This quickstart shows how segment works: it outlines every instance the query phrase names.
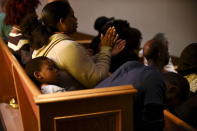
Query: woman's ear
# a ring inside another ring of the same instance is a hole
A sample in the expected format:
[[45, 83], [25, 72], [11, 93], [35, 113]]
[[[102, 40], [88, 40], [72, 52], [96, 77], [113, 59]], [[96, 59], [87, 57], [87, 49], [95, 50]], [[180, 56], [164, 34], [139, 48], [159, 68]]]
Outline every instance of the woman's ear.
[[65, 27], [64, 20], [63, 18], [60, 18], [58, 24], [57, 23], [57, 27], [59, 31], [60, 32], [64, 32], [65, 31]]
[[63, 18], [60, 18], [59, 22], [61, 23], [59, 24], [64, 24], [64, 22]]

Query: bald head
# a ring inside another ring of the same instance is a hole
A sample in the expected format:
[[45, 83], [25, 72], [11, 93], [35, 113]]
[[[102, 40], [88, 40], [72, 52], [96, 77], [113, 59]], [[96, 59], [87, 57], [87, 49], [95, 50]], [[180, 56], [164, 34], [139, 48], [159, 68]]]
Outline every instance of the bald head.
[[148, 60], [154, 57], [155, 52], [156, 53], [152, 48], [154, 41], [152, 40], [147, 41], [144, 45], [143, 49], [143, 53], [144, 57]]
[[163, 67], [168, 64], [169, 59], [168, 46], [168, 42], [164, 35], [165, 34], [160, 33], [158, 34], [152, 39], [145, 43], [144, 47], [143, 48], [143, 53], [144, 57], [147, 59], [149, 66], [150, 64], [160, 68], [161, 67]]

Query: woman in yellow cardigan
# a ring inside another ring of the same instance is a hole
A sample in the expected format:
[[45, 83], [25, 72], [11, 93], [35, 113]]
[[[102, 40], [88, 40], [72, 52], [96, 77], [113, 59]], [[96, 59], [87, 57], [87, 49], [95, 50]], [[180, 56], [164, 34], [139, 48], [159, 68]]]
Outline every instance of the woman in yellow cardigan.
[[70, 35], [76, 32], [77, 28], [77, 19], [74, 14], [73, 10], [69, 3], [65, 1], [56, 1], [47, 4], [43, 9], [41, 15], [41, 19], [38, 20], [36, 16], [30, 16], [26, 18], [22, 27], [23, 33], [29, 40], [31, 44], [31, 46], [34, 50], [32, 57], [33, 58], [41, 56], [46, 56], [55, 61], [58, 67], [63, 70], [65, 74], [64, 74], [67, 85], [67, 88], [91, 88], [95, 86], [99, 82], [108, 76], [109, 66], [110, 66], [111, 54], [112, 47], [115, 41], [117, 40], [118, 36], [116, 32], [114, 27], [110, 27], [105, 35], [102, 35], [100, 44], [101, 48], [100, 52], [94, 56], [94, 58], [90, 57], [87, 52], [85, 48], [84, 48], [70, 37]]

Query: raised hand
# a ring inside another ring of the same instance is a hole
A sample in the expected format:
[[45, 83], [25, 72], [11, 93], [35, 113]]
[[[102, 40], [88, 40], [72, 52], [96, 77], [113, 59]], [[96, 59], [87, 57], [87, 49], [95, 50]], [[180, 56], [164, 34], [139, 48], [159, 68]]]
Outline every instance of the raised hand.
[[103, 37], [103, 34], [101, 34], [101, 41], [100, 46], [109, 46], [113, 47], [114, 44], [118, 38], [118, 34], [116, 34], [116, 32], [115, 27], [109, 27], [107, 31]]
[[118, 39], [115, 43], [113, 48], [112, 49], [112, 56], [114, 56], [118, 54], [124, 49], [126, 44], [126, 40]]

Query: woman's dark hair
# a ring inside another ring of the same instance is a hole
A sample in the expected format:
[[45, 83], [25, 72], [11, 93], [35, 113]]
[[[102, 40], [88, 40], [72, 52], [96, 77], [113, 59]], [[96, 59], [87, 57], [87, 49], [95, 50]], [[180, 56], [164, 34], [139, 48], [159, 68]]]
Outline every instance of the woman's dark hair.
[[70, 13], [72, 9], [69, 3], [65, 1], [53, 1], [55, 2], [48, 3], [43, 9], [41, 15], [41, 19], [38, 20], [37, 16], [33, 15], [32, 14], [27, 16], [22, 23], [21, 27], [23, 35], [30, 41], [30, 44], [33, 49], [38, 49], [42, 47], [43, 45], [48, 44], [48, 40], [51, 35], [55, 32], [58, 32], [57, 25], [60, 19], [62, 18], [66, 18]]
[[124, 50], [128, 50], [133, 51], [137, 49], [139, 49], [141, 43], [142, 35], [140, 31], [136, 28], [130, 27], [130, 24], [125, 20], [112, 20], [105, 24], [105, 25], [102, 29], [102, 33], [105, 34], [105, 33], [109, 27], [110, 27], [114, 26], [116, 30], [116, 31], [118, 34], [120, 39], [126, 40], [126, 42], [127, 42]]
[[39, 86], [42, 84], [35, 78], [34, 73], [34, 72], [41, 71], [41, 67], [43, 64], [43, 62], [49, 60], [49, 58], [42, 56], [40, 57], [38, 57], [31, 60], [26, 64], [25, 69], [25, 70], [27, 74], [33, 81], [33, 83], [34, 81], [36, 85]]
[[[116, 30], [117, 34], [118, 34], [120, 39], [126, 40], [126, 45], [124, 49], [124, 50], [130, 52], [134, 52], [139, 50], [141, 43], [142, 36], [141, 32], [137, 28], [131, 27], [130, 28], [130, 24], [125, 20], [117, 19], [119, 20], [117, 20], [112, 17], [112, 18], [109, 19], [111, 20], [105, 21], [105, 23], [99, 31], [99, 35], [93, 39], [91, 45], [90, 43], [90, 48], [93, 49], [94, 53], [94, 54], [98, 53], [99, 49], [100, 37], [100, 33], [105, 34], [108, 28], [114, 26]], [[101, 17], [100, 16], [100, 21], [106, 17]]]
[[178, 66], [178, 72], [183, 75], [187, 75], [189, 74], [196, 73], [197, 75], [197, 43], [193, 43], [191, 44], [186, 47], [185, 47], [180, 56]]
[[40, 3], [39, 0], [7, 0], [6, 3], [5, 9], [5, 13], [6, 15], [4, 20], [5, 24], [10, 25], [20, 25], [23, 18], [28, 14], [35, 13], [35, 10], [39, 4]]
[[109, 27], [113, 27], [114, 26], [116, 30], [116, 32], [119, 36], [119, 40], [120, 39], [126, 40], [126, 44], [124, 49], [118, 54], [112, 57], [111, 61], [110, 72], [114, 72], [117, 69], [124, 63], [128, 61], [134, 60], [138, 61], [139, 60], [138, 53], [141, 42], [142, 36], [140, 31], [136, 28], [130, 27], [130, 24], [125, 20], [117, 19], [119, 20], [113, 20], [108, 22], [103, 28], [103, 29], [101, 33], [105, 34], [105, 33]]
[[102, 17], [98, 17], [95, 21], [94, 25], [94, 29], [98, 31], [99, 32], [101, 32], [101, 30], [104, 25], [110, 21], [114, 20], [114, 17], [109, 18], [104, 16], [100, 16]]
[[41, 16], [41, 19], [44, 25], [48, 26], [47, 27], [53, 28], [56, 30], [54, 31], [59, 31], [56, 28], [57, 23], [59, 22], [60, 18], [66, 18], [70, 13], [72, 8], [71, 7], [69, 3], [65, 1], [54, 1], [56, 2], [52, 2], [48, 4], [43, 8]]

